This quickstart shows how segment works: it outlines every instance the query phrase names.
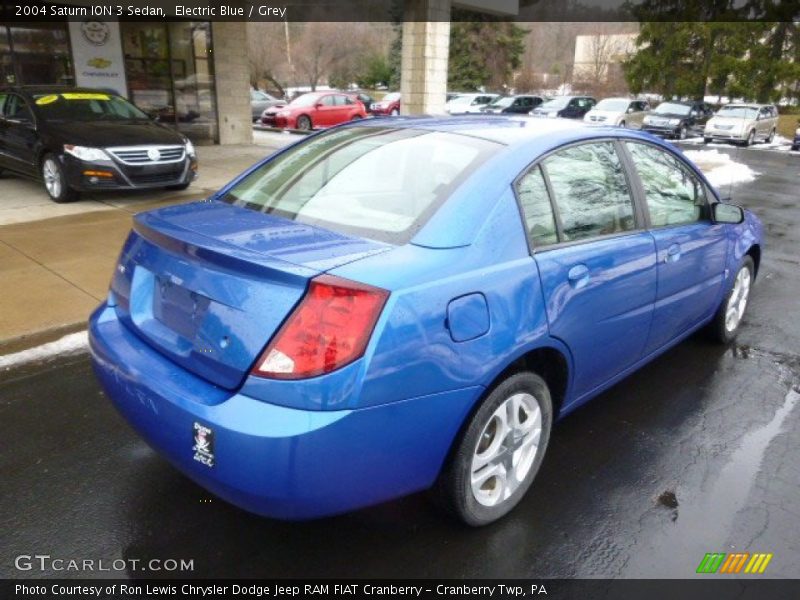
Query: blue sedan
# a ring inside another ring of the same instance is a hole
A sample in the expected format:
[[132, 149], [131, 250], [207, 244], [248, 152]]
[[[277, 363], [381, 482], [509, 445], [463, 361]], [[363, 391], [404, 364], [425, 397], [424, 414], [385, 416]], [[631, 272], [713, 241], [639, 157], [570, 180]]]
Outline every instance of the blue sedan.
[[676, 148], [643, 132], [519, 117], [361, 121], [311, 136], [268, 157], [204, 202], [163, 208], [137, 215], [114, 272], [107, 300], [90, 317], [92, 365], [109, 398], [138, 433], [175, 467], [218, 496], [249, 511], [278, 518], [305, 519], [352, 510], [432, 487], [453, 513], [469, 525], [486, 525], [510, 511], [529, 489], [545, 455], [554, 422], [704, 326], [722, 343], [731, 341], [739, 329], [762, 254], [762, 225], [754, 215], [722, 200], [701, 173]]

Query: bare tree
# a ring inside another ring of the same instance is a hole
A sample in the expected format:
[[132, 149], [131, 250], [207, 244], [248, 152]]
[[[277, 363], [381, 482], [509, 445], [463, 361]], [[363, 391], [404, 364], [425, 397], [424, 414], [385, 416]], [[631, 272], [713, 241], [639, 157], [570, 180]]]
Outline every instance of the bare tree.
[[285, 95], [285, 88], [289, 82], [288, 78], [291, 70], [288, 61], [284, 24], [279, 22], [247, 22], [248, 59], [251, 84], [255, 89], [265, 84], [276, 91], [281, 95]]
[[299, 74], [313, 90], [330, 76], [331, 72], [356, 53], [358, 47], [354, 43], [352, 32], [354, 28], [352, 23], [328, 22], [306, 22], [297, 40], [293, 40], [293, 57]]

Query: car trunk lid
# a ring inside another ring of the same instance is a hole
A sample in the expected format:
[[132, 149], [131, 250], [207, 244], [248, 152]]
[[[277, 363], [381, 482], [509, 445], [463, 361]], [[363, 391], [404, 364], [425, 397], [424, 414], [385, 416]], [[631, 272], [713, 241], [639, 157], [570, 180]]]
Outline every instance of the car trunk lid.
[[234, 389], [240, 385], [264, 347], [302, 297], [311, 278], [329, 269], [390, 249], [389, 245], [344, 235], [309, 225], [218, 202], [204, 202], [166, 208], [137, 215], [114, 274], [111, 299], [121, 320], [150, 345], [190, 371], [222, 387]]

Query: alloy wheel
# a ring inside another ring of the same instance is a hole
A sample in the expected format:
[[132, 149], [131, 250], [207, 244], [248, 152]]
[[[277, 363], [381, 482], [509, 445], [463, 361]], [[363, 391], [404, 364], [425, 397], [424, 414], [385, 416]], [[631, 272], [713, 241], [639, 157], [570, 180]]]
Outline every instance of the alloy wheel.
[[730, 333], [734, 331], [739, 325], [744, 314], [748, 300], [750, 291], [752, 277], [749, 269], [744, 265], [737, 274], [732, 292], [727, 302], [725, 317], [725, 328]]
[[44, 162], [42, 168], [44, 183], [47, 190], [51, 197], [58, 198], [61, 194], [61, 174], [58, 166], [53, 158], [47, 158]]
[[516, 393], [501, 403], [491, 416], [482, 431], [473, 453], [470, 472], [470, 481], [472, 493], [476, 501], [484, 506], [495, 506], [508, 499], [520, 486], [529, 474], [537, 456], [542, 429], [542, 415], [540, 405], [533, 395], [526, 393]]

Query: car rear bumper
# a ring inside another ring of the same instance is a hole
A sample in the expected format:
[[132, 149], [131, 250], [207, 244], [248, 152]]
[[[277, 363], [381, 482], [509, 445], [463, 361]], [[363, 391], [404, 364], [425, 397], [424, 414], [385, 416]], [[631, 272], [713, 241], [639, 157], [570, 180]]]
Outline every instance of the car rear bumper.
[[[245, 510], [275, 518], [304, 519], [334, 514], [374, 504], [429, 487], [434, 482], [463, 420], [483, 388], [477, 387], [420, 397], [375, 407], [354, 410], [306, 411], [275, 405], [221, 389], [184, 370], [155, 351], [117, 319], [115, 309], [104, 303], [91, 315], [89, 327], [92, 364], [104, 390], [124, 418], [159, 453], [204, 488]], [[195, 423], [213, 431], [212, 468], [198, 461], [195, 451]]]
[[181, 162], [136, 166], [124, 166], [112, 161], [89, 162], [80, 160], [69, 155], [64, 155], [64, 168], [68, 186], [79, 191], [93, 191], [123, 189], [148, 189], [187, 184], [196, 178], [198, 164], [195, 158], [186, 156]]

